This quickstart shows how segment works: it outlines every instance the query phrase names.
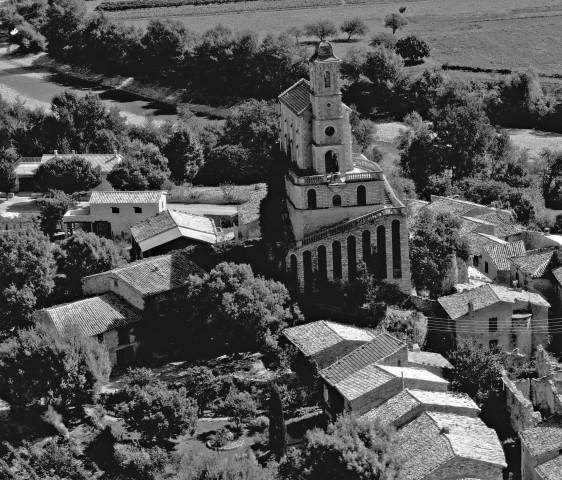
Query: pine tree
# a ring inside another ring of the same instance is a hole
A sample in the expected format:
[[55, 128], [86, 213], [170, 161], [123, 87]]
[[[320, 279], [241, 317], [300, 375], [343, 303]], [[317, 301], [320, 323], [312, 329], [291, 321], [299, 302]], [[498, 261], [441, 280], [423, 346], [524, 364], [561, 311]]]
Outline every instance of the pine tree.
[[286, 436], [286, 427], [284, 419], [283, 406], [279, 391], [277, 386], [274, 382], [271, 386], [270, 402], [269, 409], [269, 443], [271, 452], [280, 457], [285, 453], [287, 445]]

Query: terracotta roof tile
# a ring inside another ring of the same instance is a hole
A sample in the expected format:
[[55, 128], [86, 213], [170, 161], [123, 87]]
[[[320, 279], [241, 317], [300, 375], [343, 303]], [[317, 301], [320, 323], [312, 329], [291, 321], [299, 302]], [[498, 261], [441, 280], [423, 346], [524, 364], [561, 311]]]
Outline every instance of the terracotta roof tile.
[[[94, 167], [99, 167], [102, 173], [107, 173], [111, 171], [113, 167], [121, 161], [121, 158], [118, 154], [112, 153], [103, 154], [78, 153], [74, 154], [57, 154], [57, 157], [62, 158], [71, 158], [75, 156], [83, 158]], [[54, 158], [55, 158], [55, 154], [44, 154], [41, 158], [42, 163]]]
[[287, 328], [283, 332], [284, 336], [292, 342], [304, 355], [309, 356], [317, 354], [341, 342], [346, 341], [361, 343], [366, 343], [373, 339], [373, 334], [364, 329], [322, 320]]
[[121, 203], [140, 204], [149, 204], [158, 203], [166, 193], [162, 191], [93, 191], [90, 198], [90, 204], [117, 204]]
[[533, 250], [529, 250], [522, 256], [512, 257], [510, 260], [515, 266], [525, 273], [530, 275], [534, 278], [539, 278], [543, 276], [547, 270], [555, 252], [558, 247], [549, 247]]
[[375, 364], [402, 349], [406, 350], [406, 344], [386, 333], [380, 333], [369, 342], [359, 347], [327, 368], [323, 369], [320, 373], [323, 377], [331, 383], [336, 384], [348, 376], [371, 364]]
[[310, 84], [308, 80], [302, 79], [279, 95], [279, 100], [295, 114], [299, 115], [307, 109], [310, 105]]
[[59, 305], [47, 308], [41, 311], [47, 314], [47, 318], [62, 335], [69, 328], [78, 328], [85, 336], [92, 336], [142, 320], [141, 312], [133, 307], [112, 292], [103, 295], [89, 298], [66, 304]]
[[476, 215], [471, 215], [471, 217], [481, 220], [494, 225], [495, 227], [495, 234], [499, 237], [505, 237], [519, 233], [526, 230], [523, 226], [513, 221], [511, 214], [503, 210], [497, 211], [488, 212], [488, 213]]
[[510, 271], [511, 267], [510, 263], [508, 259], [512, 257], [525, 255], [526, 250], [523, 241], [519, 241], [515, 242], [503, 244], [489, 245], [484, 247], [496, 265], [498, 270], [503, 271]]
[[452, 368], [452, 366], [441, 354], [433, 352], [419, 351], [408, 351], [408, 360], [409, 364], [421, 365], [434, 367], [445, 368]]
[[552, 272], [554, 276], [560, 285], [562, 285], [562, 267], [558, 267], [558, 268], [552, 270]]
[[534, 427], [526, 429], [519, 433], [522, 441], [528, 450], [531, 456], [536, 457], [551, 452], [562, 450], [562, 418], [554, 417], [546, 421], [539, 424]]
[[562, 455], [555, 458], [540, 465], [536, 468], [536, 472], [540, 474], [542, 480], [558, 480], [562, 479]]

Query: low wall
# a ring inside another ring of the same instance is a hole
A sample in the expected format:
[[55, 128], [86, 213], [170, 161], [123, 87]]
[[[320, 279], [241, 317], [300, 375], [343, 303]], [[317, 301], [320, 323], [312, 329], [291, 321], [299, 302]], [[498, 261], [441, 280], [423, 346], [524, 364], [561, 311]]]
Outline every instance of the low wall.
[[542, 419], [540, 412], [535, 412], [533, 404], [528, 398], [526, 398], [522, 391], [517, 388], [516, 384], [505, 375], [502, 378], [506, 395], [506, 404], [510, 418], [510, 423], [514, 431], [518, 432], [528, 428], [536, 426]]

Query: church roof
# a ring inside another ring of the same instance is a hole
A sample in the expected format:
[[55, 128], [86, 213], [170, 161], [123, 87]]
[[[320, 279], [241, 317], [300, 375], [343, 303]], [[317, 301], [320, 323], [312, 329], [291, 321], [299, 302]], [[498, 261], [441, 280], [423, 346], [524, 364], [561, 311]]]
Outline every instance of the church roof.
[[309, 81], [305, 79], [301, 79], [292, 86], [279, 95], [279, 101], [292, 111], [294, 113], [298, 115], [302, 114], [306, 109], [310, 107], [310, 85]]

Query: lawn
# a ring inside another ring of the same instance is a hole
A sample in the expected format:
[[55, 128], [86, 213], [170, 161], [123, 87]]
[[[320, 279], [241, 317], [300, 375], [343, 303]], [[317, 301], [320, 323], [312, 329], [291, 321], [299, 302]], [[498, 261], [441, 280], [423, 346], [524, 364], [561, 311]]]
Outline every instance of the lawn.
[[[547, 74], [558, 73], [562, 70], [562, 49], [552, 48], [559, 43], [559, 33], [562, 26], [562, 6], [558, 0], [430, 0], [372, 2], [367, 4], [354, 4], [353, 0], [343, 1], [338, 5], [309, 8], [294, 8], [302, 3], [291, 0], [277, 0], [270, 2], [260, 1], [237, 4], [238, 13], [212, 13], [218, 9], [225, 9], [224, 5], [133, 10], [108, 14], [113, 18], [119, 18], [139, 26], [145, 26], [152, 17], [174, 17], [196, 32], [200, 33], [219, 24], [228, 26], [235, 30], [254, 30], [262, 38], [269, 33], [279, 34], [292, 26], [301, 26], [318, 19], [331, 19], [338, 24], [344, 19], [356, 16], [363, 18], [373, 33], [383, 31], [383, 19], [386, 14], [397, 11], [399, 6], [406, 6], [406, 14], [410, 23], [402, 32], [418, 34], [428, 40], [432, 48], [432, 64], [444, 63], [492, 68], [527, 69], [530, 65]], [[351, 46], [367, 43], [368, 37], [360, 42], [339, 42], [335, 44], [335, 53], [342, 57]], [[264, 4], [270, 4], [276, 11], [246, 11], [252, 8], [271, 8]]]

